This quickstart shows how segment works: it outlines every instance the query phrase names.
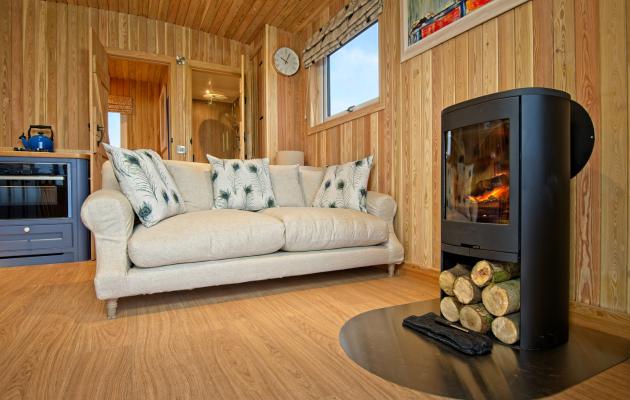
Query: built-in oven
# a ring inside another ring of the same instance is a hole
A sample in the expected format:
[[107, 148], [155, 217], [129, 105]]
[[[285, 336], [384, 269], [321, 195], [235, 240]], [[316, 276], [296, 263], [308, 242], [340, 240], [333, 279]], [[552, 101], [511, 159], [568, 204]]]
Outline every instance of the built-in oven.
[[35, 162], [0, 162], [0, 219], [61, 218], [68, 218], [70, 214], [69, 198], [70, 194], [69, 164], [65, 163]]

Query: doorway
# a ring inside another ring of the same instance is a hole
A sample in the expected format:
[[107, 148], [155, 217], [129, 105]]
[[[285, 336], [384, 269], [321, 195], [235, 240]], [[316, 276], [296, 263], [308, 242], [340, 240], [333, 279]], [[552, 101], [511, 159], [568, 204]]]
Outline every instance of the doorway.
[[243, 112], [241, 86], [242, 77], [238, 74], [199, 69], [191, 69], [192, 120], [192, 138], [193, 162], [208, 162], [206, 155], [209, 154], [221, 159], [231, 159], [242, 158], [243, 144], [241, 139], [242, 131], [241, 127]]
[[169, 142], [168, 97], [169, 69], [168, 65], [110, 55], [108, 61], [108, 67], [110, 78], [110, 87], [108, 99], [108, 123], [110, 144], [129, 149], [153, 149], [165, 159], [169, 159]]

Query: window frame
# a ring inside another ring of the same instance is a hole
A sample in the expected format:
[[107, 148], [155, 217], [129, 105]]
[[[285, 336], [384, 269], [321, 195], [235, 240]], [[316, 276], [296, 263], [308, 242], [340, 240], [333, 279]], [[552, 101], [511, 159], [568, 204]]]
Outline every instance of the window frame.
[[[323, 95], [322, 122], [311, 127], [312, 130], [323, 124], [330, 124], [337, 120], [341, 123], [350, 120], [361, 117], [367, 113], [373, 112], [382, 107], [381, 101], [383, 89], [382, 85], [383, 79], [382, 73], [383, 69], [382, 65], [382, 48], [381, 43], [382, 36], [380, 18], [377, 18], [373, 23], [366, 27], [343, 46], [323, 58], [322, 79], [323, 77]], [[337, 113], [330, 115], [330, 67], [329, 58], [334, 54], [373, 26], [378, 24], [378, 41], [377, 45], [378, 57], [378, 95], [359, 104], [353, 105]]]

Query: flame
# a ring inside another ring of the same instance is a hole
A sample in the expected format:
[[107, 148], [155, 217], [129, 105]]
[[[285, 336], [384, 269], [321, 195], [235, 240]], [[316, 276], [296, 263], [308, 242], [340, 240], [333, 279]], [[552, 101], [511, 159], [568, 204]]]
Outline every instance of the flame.
[[509, 193], [509, 186], [500, 186], [490, 191], [477, 196], [467, 196], [467, 199], [473, 202], [479, 203], [480, 202], [485, 202], [491, 200], [496, 200], [507, 197]]

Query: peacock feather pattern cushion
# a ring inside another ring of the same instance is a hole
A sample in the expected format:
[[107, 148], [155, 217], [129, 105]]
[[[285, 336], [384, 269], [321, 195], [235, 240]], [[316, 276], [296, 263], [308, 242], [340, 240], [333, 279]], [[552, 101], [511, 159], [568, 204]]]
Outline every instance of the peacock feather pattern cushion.
[[154, 151], [149, 149], [131, 150], [119, 148], [104, 144], [106, 152], [111, 162], [115, 176], [119, 183], [122, 191], [128, 199], [143, 226], [150, 227], [165, 219], [185, 212], [185, 207], [182, 196], [173, 179], [163, 162], [162, 158]]
[[313, 207], [328, 208], [343, 208], [366, 212], [367, 188], [373, 157], [371, 154], [369, 157], [339, 165], [328, 166], [325, 171], [324, 178], [313, 202]]
[[208, 161], [213, 167], [211, 175], [214, 193], [214, 209], [236, 209], [254, 211], [277, 206], [271, 182], [269, 168], [269, 162], [268, 158], [247, 160], [231, 159], [220, 159], [207, 154]]

